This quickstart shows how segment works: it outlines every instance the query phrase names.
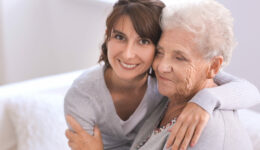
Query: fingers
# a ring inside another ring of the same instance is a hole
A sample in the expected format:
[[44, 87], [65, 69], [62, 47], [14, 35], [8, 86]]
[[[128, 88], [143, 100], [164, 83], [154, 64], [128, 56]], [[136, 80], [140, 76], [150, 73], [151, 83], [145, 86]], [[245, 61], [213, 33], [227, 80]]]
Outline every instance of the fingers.
[[203, 120], [198, 123], [200, 124], [198, 124], [196, 129], [195, 130], [194, 136], [192, 138], [191, 145], [192, 147], [195, 146], [195, 145], [198, 141], [200, 137], [202, 132], [207, 124], [208, 120]]
[[98, 127], [96, 125], [94, 128], [94, 137], [98, 138], [102, 138], [101, 133]]
[[174, 141], [174, 143], [172, 147], [172, 150], [179, 150], [179, 148], [182, 142], [188, 127], [187, 124], [183, 124], [181, 128], [179, 130], [179, 132], [178, 132]]
[[65, 133], [66, 137], [70, 140], [72, 141], [75, 140], [77, 135], [68, 129], [67, 129]]
[[73, 142], [69, 140], [68, 143], [68, 144], [71, 149], [76, 149], [76, 143]]
[[78, 149], [78, 145], [76, 141], [78, 140], [78, 138], [77, 134], [73, 132], [68, 129], [67, 129], [65, 133], [66, 136], [68, 140], [68, 144], [71, 149], [71, 150], [75, 150]]
[[181, 125], [181, 123], [177, 121], [169, 131], [171, 132], [170, 137], [169, 135], [168, 139], [166, 143], [166, 147], [169, 148], [172, 144], [173, 146], [174, 139], [175, 141], [175, 137]]
[[84, 131], [84, 130], [81, 126], [74, 118], [69, 115], [68, 116], [67, 114], [66, 119], [68, 123], [75, 132], [79, 133]]
[[182, 150], [186, 150], [189, 144], [190, 143], [194, 133], [195, 129], [195, 126], [197, 125], [191, 125], [188, 129], [186, 133], [180, 148]]
[[197, 104], [189, 103], [188, 103], [183, 110], [179, 116], [176, 123], [175, 124], [171, 129], [171, 133], [167, 141], [166, 146], [168, 149], [172, 144], [172, 150], [177, 150], [180, 148], [181, 150], [185, 150], [189, 146], [189, 143], [191, 143], [190, 145], [193, 146], [196, 144], [199, 138], [209, 119], [209, 114]]

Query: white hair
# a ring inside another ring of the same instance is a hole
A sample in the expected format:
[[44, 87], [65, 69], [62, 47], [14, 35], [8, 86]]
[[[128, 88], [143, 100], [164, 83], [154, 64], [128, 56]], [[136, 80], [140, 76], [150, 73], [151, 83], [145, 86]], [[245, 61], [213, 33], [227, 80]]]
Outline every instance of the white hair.
[[230, 11], [222, 5], [214, 0], [172, 0], [167, 3], [165, 8], [163, 10], [162, 15], [161, 26], [163, 31], [167, 29], [180, 28], [192, 33], [195, 35], [195, 41], [199, 46], [198, 48], [200, 49], [205, 58], [210, 59], [216, 56], [223, 56], [224, 60], [222, 66], [228, 64], [231, 58], [232, 52], [236, 45], [236, 41], [234, 37], [233, 28], [233, 18]]

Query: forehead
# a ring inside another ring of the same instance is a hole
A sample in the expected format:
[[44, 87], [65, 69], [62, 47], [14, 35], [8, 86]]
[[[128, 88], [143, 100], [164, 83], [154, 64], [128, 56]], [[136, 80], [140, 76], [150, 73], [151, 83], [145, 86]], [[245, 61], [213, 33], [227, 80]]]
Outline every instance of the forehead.
[[164, 30], [158, 45], [158, 47], [160, 47], [165, 50], [176, 51], [176, 50], [181, 51], [182, 51], [185, 53], [193, 53], [198, 51], [197, 49], [197, 45], [194, 41], [195, 35], [192, 33], [185, 30], [181, 28], [174, 28], [172, 29], [166, 29]]
[[185, 47], [190, 47], [194, 45], [195, 44], [194, 42], [194, 38], [195, 38], [194, 34], [191, 33], [184, 30], [184, 29], [179, 28], [176, 28], [172, 29], [168, 29], [164, 30], [160, 40], [159, 43], [167, 44], [172, 45], [181, 45]]
[[113, 29], [115, 29], [125, 33], [126, 31], [126, 33], [128, 32], [132, 32], [136, 33], [135, 29], [134, 28], [133, 24], [129, 16], [123, 15], [125, 16], [121, 16], [115, 23], [113, 27]]

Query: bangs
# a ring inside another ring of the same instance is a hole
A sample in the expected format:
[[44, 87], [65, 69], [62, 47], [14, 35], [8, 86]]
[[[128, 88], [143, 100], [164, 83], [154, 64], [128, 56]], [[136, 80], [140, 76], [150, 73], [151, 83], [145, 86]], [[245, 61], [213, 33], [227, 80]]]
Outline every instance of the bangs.
[[150, 39], [153, 43], [153, 44], [157, 44], [159, 40], [161, 32], [161, 29], [159, 25], [159, 16], [158, 18], [152, 17], [154, 12], [151, 11], [151, 9], [143, 8], [137, 8], [139, 7], [143, 7], [140, 5], [137, 7], [132, 5], [131, 5], [125, 10], [126, 12], [126, 13], [130, 18], [133, 24], [134, 28], [138, 35], [142, 38], [146, 38]]
[[[161, 29], [159, 24], [159, 20], [160, 16], [155, 15], [159, 13], [153, 8], [148, 8], [145, 6], [138, 4], [133, 3], [125, 7], [121, 7], [117, 8], [117, 11], [110, 16], [107, 21], [107, 26], [108, 32], [107, 30], [107, 35], [110, 36], [114, 25], [122, 16], [129, 16], [132, 22], [134, 28], [137, 34], [142, 38], [146, 38], [151, 40], [155, 46], [158, 42], [161, 34]], [[113, 22], [113, 24], [110, 23]]]

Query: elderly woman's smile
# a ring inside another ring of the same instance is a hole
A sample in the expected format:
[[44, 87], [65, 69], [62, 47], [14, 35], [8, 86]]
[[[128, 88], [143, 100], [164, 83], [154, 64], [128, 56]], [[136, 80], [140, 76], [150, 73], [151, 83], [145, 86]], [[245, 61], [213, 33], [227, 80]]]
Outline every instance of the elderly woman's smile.
[[153, 65], [158, 82], [158, 88], [161, 94], [170, 98], [173, 97], [180, 96], [186, 99], [190, 98], [196, 93], [200, 90], [207, 87], [211, 87], [215, 85], [212, 79], [208, 79], [208, 75], [210, 70], [211, 64], [211, 60], [205, 59], [199, 48], [200, 46], [194, 42], [195, 38], [194, 34], [183, 29], [179, 28], [175, 28], [166, 31], [168, 32], [163, 32], [162, 36], [159, 42], [155, 59]]

